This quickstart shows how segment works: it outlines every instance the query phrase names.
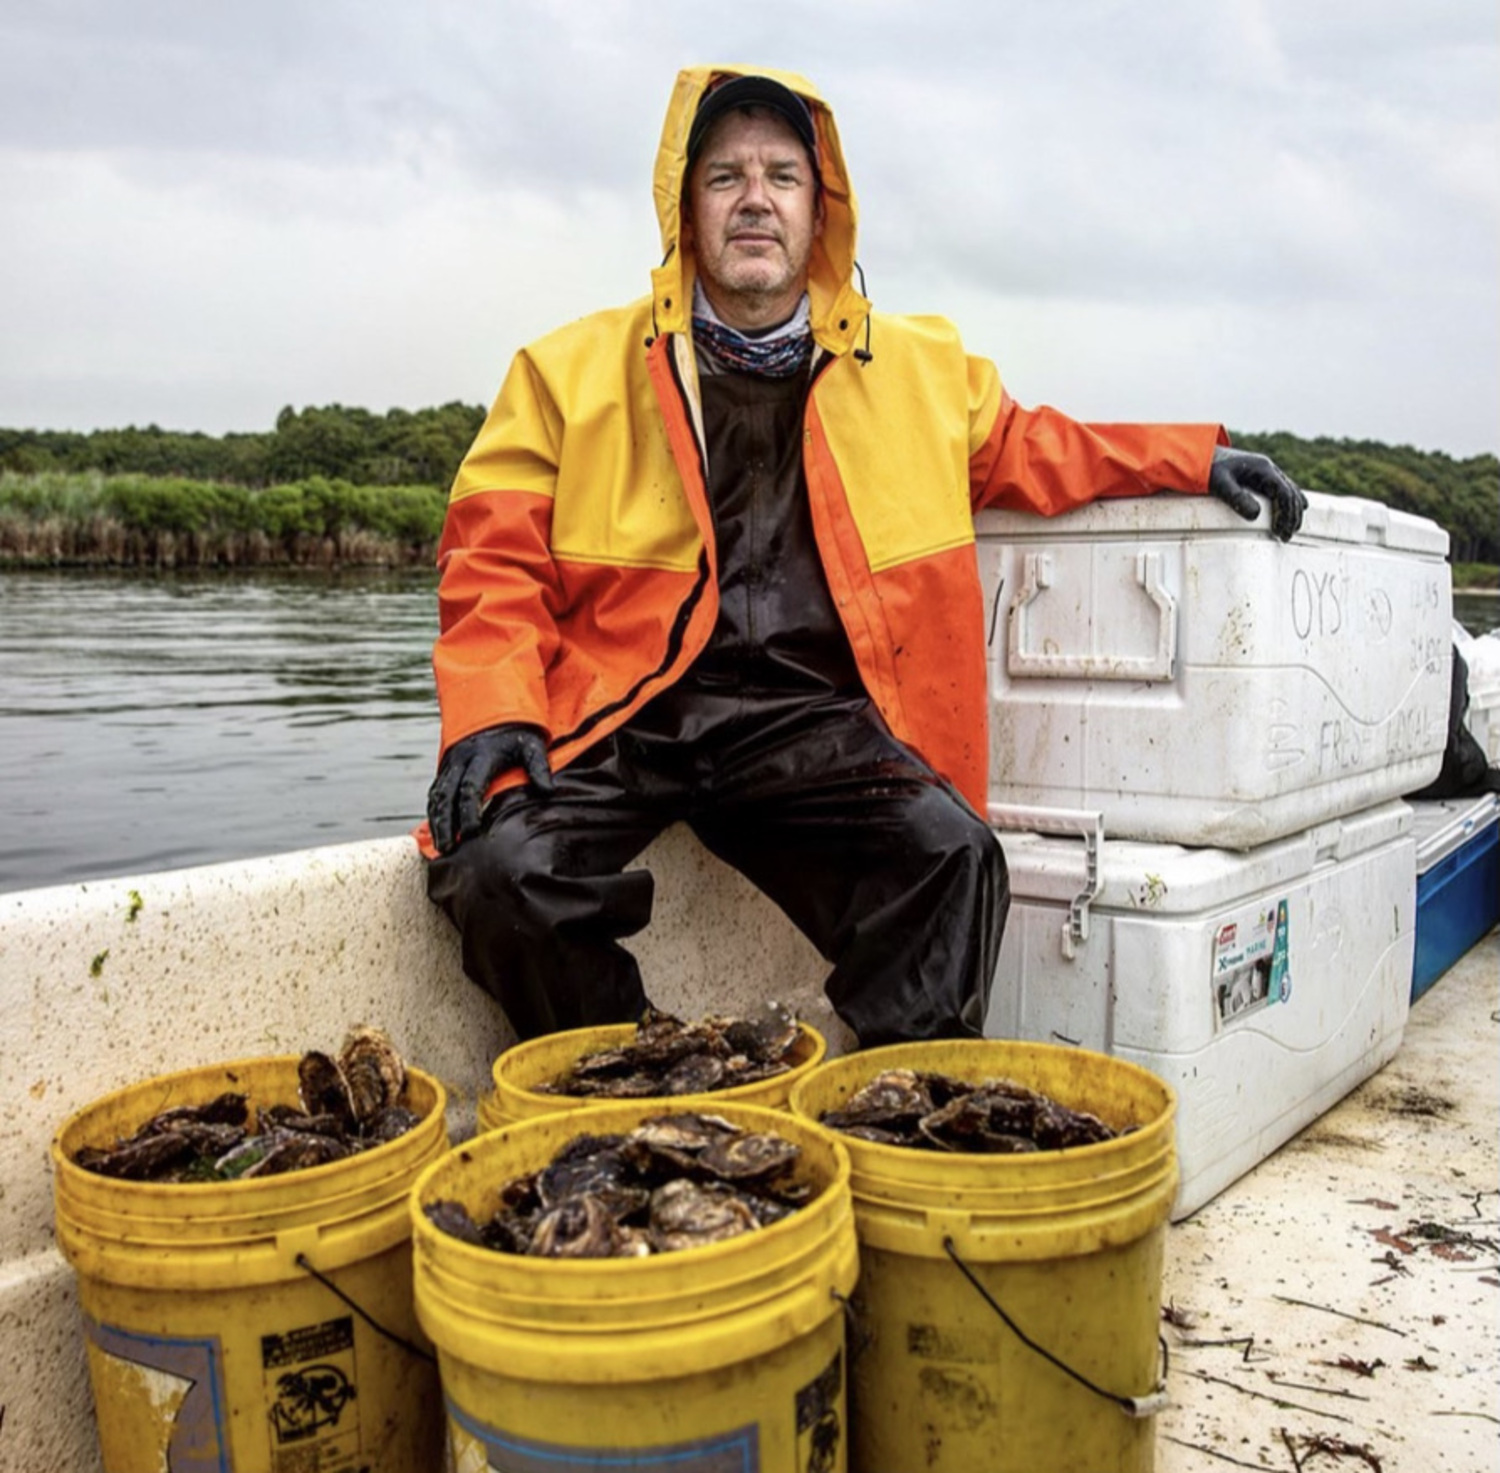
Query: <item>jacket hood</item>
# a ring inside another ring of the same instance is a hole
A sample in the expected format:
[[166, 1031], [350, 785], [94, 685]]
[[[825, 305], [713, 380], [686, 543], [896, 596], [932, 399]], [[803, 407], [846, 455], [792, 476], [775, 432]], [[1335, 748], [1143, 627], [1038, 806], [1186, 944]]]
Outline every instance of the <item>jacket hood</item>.
[[694, 264], [681, 248], [681, 209], [689, 132], [700, 101], [711, 82], [725, 76], [766, 76], [784, 85], [808, 103], [817, 136], [825, 225], [813, 248], [809, 269], [811, 324], [816, 342], [837, 354], [854, 347], [871, 305], [853, 286], [857, 209], [831, 109], [808, 80], [793, 73], [764, 68], [727, 65], [691, 67], [679, 71], [668, 107], [654, 169], [654, 198], [661, 234], [664, 263], [652, 272], [655, 327], [660, 332], [689, 332]]

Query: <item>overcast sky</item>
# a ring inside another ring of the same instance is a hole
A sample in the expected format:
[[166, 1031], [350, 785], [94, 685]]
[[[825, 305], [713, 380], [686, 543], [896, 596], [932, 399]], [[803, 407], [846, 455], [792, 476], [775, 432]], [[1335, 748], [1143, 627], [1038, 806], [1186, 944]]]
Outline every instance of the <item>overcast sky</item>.
[[514, 349], [563, 320], [643, 294], [659, 247], [649, 177], [670, 83], [680, 65], [720, 61], [780, 66], [810, 75], [834, 105], [862, 213], [860, 256], [878, 308], [950, 315], [1023, 404], [1051, 403], [1082, 419], [1219, 419], [1237, 429], [1372, 438], [1464, 455], [1500, 449], [1500, 41], [1494, 0], [545, 0], [0, 0], [0, 425], [86, 429], [135, 423], [211, 431], [268, 429], [282, 405], [341, 403], [376, 409], [491, 400]]

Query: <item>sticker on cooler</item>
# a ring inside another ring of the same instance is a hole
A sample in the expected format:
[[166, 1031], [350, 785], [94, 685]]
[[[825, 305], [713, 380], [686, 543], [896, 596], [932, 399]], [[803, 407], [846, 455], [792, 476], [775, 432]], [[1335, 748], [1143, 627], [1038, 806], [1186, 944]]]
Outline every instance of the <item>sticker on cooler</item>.
[[274, 1473], [351, 1473], [359, 1465], [360, 1433], [358, 1412], [353, 1407], [357, 1394], [353, 1320], [349, 1315], [261, 1337], [261, 1353]]
[[149, 1335], [85, 1318], [85, 1327], [95, 1395], [108, 1397], [115, 1424], [129, 1423], [128, 1445], [139, 1455], [139, 1468], [174, 1473], [192, 1468], [197, 1473], [232, 1473], [225, 1418], [221, 1345], [218, 1337], [182, 1338]]
[[1218, 1025], [1236, 1022], [1259, 1009], [1291, 999], [1291, 979], [1289, 967], [1288, 906], [1285, 898], [1259, 907], [1221, 925], [1214, 938], [1211, 983]]
[[602, 1473], [606, 1470], [631, 1470], [635, 1473], [760, 1473], [759, 1428], [752, 1424], [690, 1442], [649, 1447], [611, 1448], [568, 1446], [522, 1438], [488, 1426], [467, 1415], [450, 1401], [448, 1407], [455, 1473]]

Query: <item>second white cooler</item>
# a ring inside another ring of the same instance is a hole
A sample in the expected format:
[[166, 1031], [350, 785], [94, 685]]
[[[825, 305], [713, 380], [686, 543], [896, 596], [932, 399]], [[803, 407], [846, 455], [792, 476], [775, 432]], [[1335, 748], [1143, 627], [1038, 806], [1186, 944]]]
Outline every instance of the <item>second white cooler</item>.
[[[1411, 807], [1397, 800], [1244, 852], [1101, 839], [1097, 815], [990, 808], [1010, 869], [1012, 905], [984, 1029], [989, 1036], [1069, 1043], [1115, 1055], [1149, 1068], [1178, 1091], [1181, 1188], [1174, 1217], [1187, 1216], [1314, 1119], [1396, 1054], [1408, 1015], [1416, 930], [1416, 848]], [[1050, 824], [1061, 837], [1034, 831]]]

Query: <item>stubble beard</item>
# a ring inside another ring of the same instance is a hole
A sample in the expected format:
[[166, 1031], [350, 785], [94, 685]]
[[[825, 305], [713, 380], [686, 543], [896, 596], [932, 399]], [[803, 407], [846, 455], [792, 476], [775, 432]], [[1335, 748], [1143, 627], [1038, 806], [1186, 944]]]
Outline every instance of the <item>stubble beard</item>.
[[751, 317], [762, 316], [767, 307], [788, 296], [798, 295], [799, 272], [788, 254], [785, 243], [778, 238], [773, 248], [765, 253], [747, 257], [736, 255], [732, 242], [727, 241], [707, 284], [718, 294], [742, 306]]

